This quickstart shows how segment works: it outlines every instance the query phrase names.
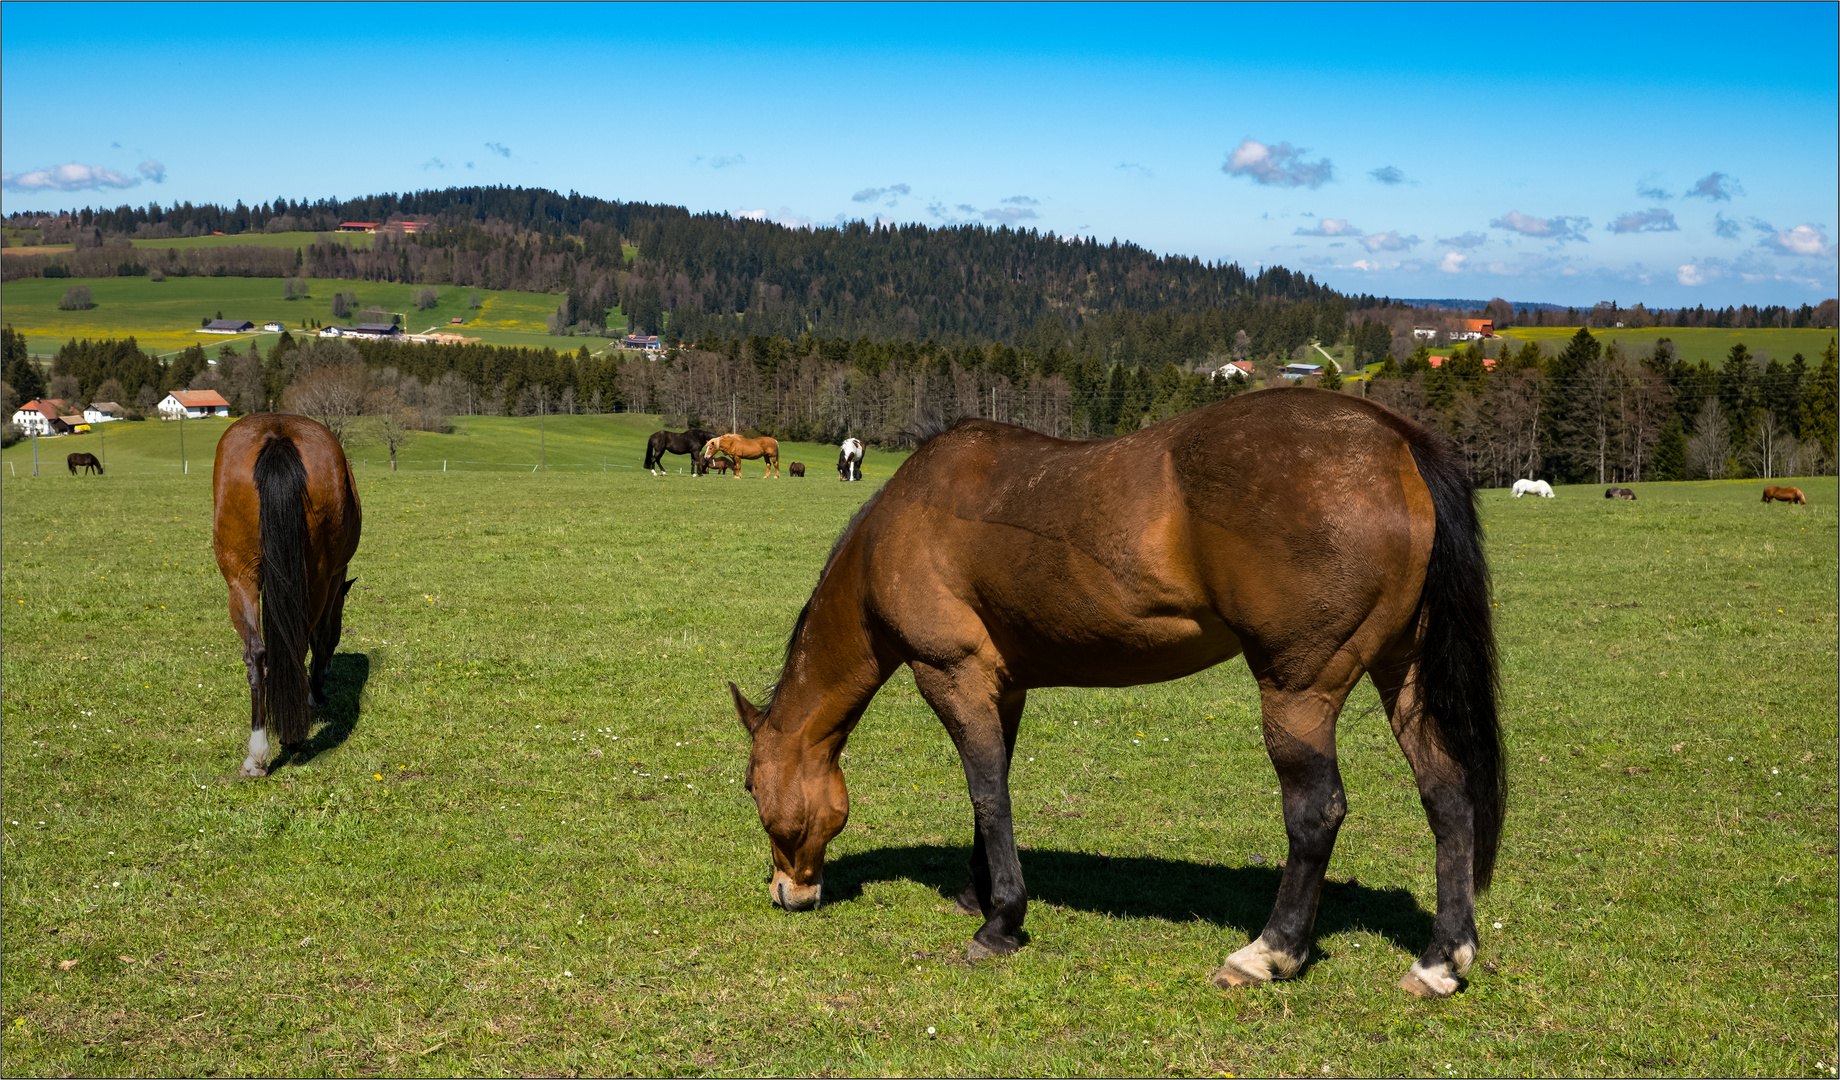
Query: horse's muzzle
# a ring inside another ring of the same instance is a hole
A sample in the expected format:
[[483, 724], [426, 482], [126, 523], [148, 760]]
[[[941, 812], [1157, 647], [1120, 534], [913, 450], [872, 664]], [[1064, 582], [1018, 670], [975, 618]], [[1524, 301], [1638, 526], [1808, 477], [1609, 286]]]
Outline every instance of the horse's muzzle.
[[776, 905], [788, 911], [804, 911], [814, 909], [819, 905], [822, 888], [821, 881], [808, 885], [798, 885], [787, 875], [776, 872], [769, 886], [770, 895]]

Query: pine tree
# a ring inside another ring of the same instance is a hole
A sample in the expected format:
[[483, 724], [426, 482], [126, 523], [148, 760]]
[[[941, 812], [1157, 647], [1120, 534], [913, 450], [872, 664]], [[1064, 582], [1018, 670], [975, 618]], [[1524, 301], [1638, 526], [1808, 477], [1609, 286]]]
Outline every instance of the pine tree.
[[1822, 453], [1826, 469], [1833, 470], [1836, 464], [1836, 435], [1840, 427], [1840, 358], [1835, 339], [1831, 338], [1822, 355], [1822, 364], [1808, 381], [1802, 404], [1802, 437], [1816, 443]]
[[25, 337], [9, 326], [0, 329], [0, 370], [3, 374], [4, 381], [11, 385], [23, 403], [43, 396], [46, 390], [45, 378], [39, 366], [30, 359]]

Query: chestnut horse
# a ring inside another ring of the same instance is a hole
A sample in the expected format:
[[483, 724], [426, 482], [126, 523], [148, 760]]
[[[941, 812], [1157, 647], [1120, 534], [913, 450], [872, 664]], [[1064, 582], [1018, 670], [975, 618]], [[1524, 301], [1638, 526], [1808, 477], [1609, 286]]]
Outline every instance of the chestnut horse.
[[[351, 583], [344, 575], [360, 539], [361, 511], [353, 477], [336, 437], [323, 424], [298, 415], [252, 414], [231, 425], [220, 440], [215, 460], [213, 537], [217, 562], [228, 586], [231, 622], [241, 638], [251, 701], [251, 730], [242, 775], [265, 776], [271, 728], [284, 749], [304, 744], [310, 723], [309, 707], [323, 705], [326, 674], [341, 634], [343, 604]], [[314, 653], [309, 674], [306, 651]]]
[[1259, 684], [1266, 746], [1281, 785], [1289, 851], [1269, 924], [1212, 975], [1217, 985], [1236, 986], [1295, 975], [1308, 957], [1324, 875], [1347, 804], [1336, 761], [1335, 726], [1345, 698], [1365, 673], [1376, 685], [1436, 836], [1437, 909], [1430, 943], [1399, 984], [1423, 998], [1452, 994], [1477, 953], [1473, 896], [1490, 882], [1502, 830], [1506, 793], [1489, 588], [1472, 488], [1460, 459], [1442, 439], [1380, 405], [1329, 391], [1289, 388], [1239, 396], [1108, 441], [1070, 442], [987, 421], [965, 421], [924, 443], [843, 531], [792, 631], [781, 676], [765, 709], [728, 687], [752, 743], [746, 782], [771, 843], [771, 899], [789, 911], [818, 905], [827, 844], [844, 828], [849, 802], [838, 756], [875, 692], [903, 662], [957, 746], [968, 782], [976, 835], [960, 911], [985, 918], [966, 950], [972, 960], [1017, 951], [1027, 905], [1007, 780], [1027, 691], [1044, 686], [1129, 686], [1181, 678], [1243, 653]]
[[1806, 497], [1798, 487], [1768, 486], [1762, 490], [1762, 502], [1766, 504], [1774, 500], [1803, 505], [1807, 505]]
[[732, 433], [709, 439], [703, 449], [703, 456], [707, 458], [719, 452], [734, 458], [734, 477], [740, 479], [740, 460], [761, 459], [769, 471], [763, 473], [763, 478], [779, 478], [779, 448], [776, 440], [770, 437], [748, 438]]

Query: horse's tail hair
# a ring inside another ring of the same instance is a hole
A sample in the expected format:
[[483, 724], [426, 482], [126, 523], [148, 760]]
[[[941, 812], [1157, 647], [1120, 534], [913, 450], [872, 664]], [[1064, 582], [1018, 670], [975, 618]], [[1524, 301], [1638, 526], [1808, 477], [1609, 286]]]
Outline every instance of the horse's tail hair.
[[1507, 782], [1498, 704], [1499, 663], [1492, 623], [1489, 570], [1485, 559], [1474, 491], [1462, 462], [1441, 438], [1416, 433], [1409, 441], [1417, 467], [1430, 492], [1437, 522], [1419, 608], [1424, 634], [1418, 677], [1418, 697], [1445, 751], [1463, 768], [1473, 815], [1473, 882], [1477, 892], [1487, 889], [1492, 878], [1506, 812]]
[[304, 502], [308, 477], [297, 446], [286, 437], [273, 437], [259, 452], [253, 470], [258, 496], [261, 551], [261, 622], [265, 654], [265, 690], [267, 725], [284, 747], [304, 742], [309, 728], [309, 689], [306, 662], [309, 635], [305, 556], [307, 526]]

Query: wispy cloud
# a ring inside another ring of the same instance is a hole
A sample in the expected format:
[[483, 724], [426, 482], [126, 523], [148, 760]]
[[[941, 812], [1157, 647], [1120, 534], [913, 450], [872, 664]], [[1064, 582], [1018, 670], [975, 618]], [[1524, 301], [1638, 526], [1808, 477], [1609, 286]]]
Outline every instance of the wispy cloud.
[[1717, 276], [1717, 272], [1708, 267], [1692, 263], [1680, 265], [1677, 272], [1677, 279], [1680, 284], [1687, 286], [1696, 286], [1705, 284]]
[[893, 196], [887, 205], [893, 206], [898, 197], [909, 195], [912, 191], [910, 185], [902, 182], [885, 187], [878, 187], [866, 188], [858, 191], [851, 196], [853, 202], [868, 202], [877, 200], [885, 196]]
[[1550, 218], [1539, 218], [1523, 214], [1516, 210], [1491, 221], [1491, 226], [1535, 238], [1561, 243], [1568, 241], [1584, 241], [1583, 231], [1590, 227], [1588, 219], [1583, 217], [1558, 216]]
[[157, 184], [163, 183], [166, 178], [166, 170], [164, 164], [157, 160], [149, 160], [141, 162], [136, 169], [144, 179]]
[[139, 186], [141, 178], [126, 175], [113, 169], [76, 163], [66, 164], [19, 174], [11, 173], [0, 173], [0, 187], [12, 192], [25, 193], [41, 191], [55, 191], [70, 192], [93, 190], [125, 189]]
[[755, 208], [757, 209], [742, 210], [736, 211], [734, 216], [741, 219], [746, 219], [763, 222], [767, 220], [767, 212], [765, 208]]
[[1027, 207], [1013, 206], [1004, 206], [983, 210], [981, 215], [985, 220], [1004, 225], [1014, 225], [1022, 221], [1035, 219], [1039, 218], [1039, 214], [1033, 209]]
[[1456, 251], [1447, 251], [1439, 266], [1440, 270], [1447, 273], [1459, 273], [1469, 257]]
[[1830, 245], [1824, 231], [1813, 224], [1803, 224], [1791, 229], [1775, 231], [1764, 240], [1764, 246], [1781, 254], [1801, 256], [1818, 256], [1833, 257], [1836, 249]]
[[1153, 178], [1155, 174], [1151, 169], [1138, 163], [1132, 162], [1123, 162], [1115, 167], [1120, 170], [1133, 171], [1146, 178]]
[[1300, 227], [1294, 230], [1294, 235], [1303, 236], [1336, 237], [1358, 237], [1363, 235], [1362, 230], [1351, 225], [1348, 220], [1324, 218], [1315, 227], [1307, 229]]
[[720, 169], [743, 165], [747, 162], [745, 156], [740, 154], [732, 155], [718, 155], [704, 159], [711, 168]]
[[448, 167], [446, 162], [437, 157], [431, 157], [420, 166], [424, 171], [433, 170], [444, 170]]
[[1032, 206], [1039, 205], [1039, 200], [1026, 195], [1016, 195], [1004, 198], [1000, 202], [1004, 204], [1027, 206]]
[[1318, 188], [1335, 177], [1332, 162], [1325, 157], [1313, 162], [1304, 159], [1307, 149], [1296, 148], [1284, 141], [1271, 146], [1246, 137], [1231, 153], [1221, 170], [1229, 176], [1244, 176], [1259, 184], [1269, 186]]
[[511, 156], [511, 150], [507, 147], [501, 144], [494, 142], [485, 143], [485, 148], [490, 152], [508, 160]]
[[1663, 187], [1659, 179], [1651, 174], [1640, 179], [1637, 184], [1636, 193], [1639, 198], [1655, 201], [1664, 201], [1672, 199], [1675, 195]]
[[1406, 182], [1405, 173], [1395, 166], [1388, 165], [1368, 171], [1369, 178], [1377, 182], [1389, 186], [1396, 186]]
[[1386, 232], [1369, 235], [1362, 238], [1361, 243], [1364, 248], [1371, 253], [1408, 250], [1422, 242], [1416, 235], [1403, 236], [1396, 230], [1390, 230]]
[[1740, 196], [1745, 194], [1743, 187], [1735, 178], [1721, 172], [1713, 172], [1694, 183], [1686, 192], [1686, 196], [1706, 198], [1711, 201], [1729, 201], [1736, 195]]
[[1646, 232], [1678, 231], [1679, 227], [1672, 213], [1664, 208], [1652, 208], [1646, 210], [1629, 212], [1617, 217], [1608, 227], [1611, 232], [1619, 234]]
[[1723, 213], [1715, 213], [1713, 229], [1716, 235], [1726, 239], [1735, 239], [1741, 235], [1742, 227], [1738, 221], [1724, 217]]
[[1487, 242], [1487, 234], [1471, 231], [1456, 237], [1438, 238], [1434, 241], [1439, 245], [1465, 250], [1477, 248]]

